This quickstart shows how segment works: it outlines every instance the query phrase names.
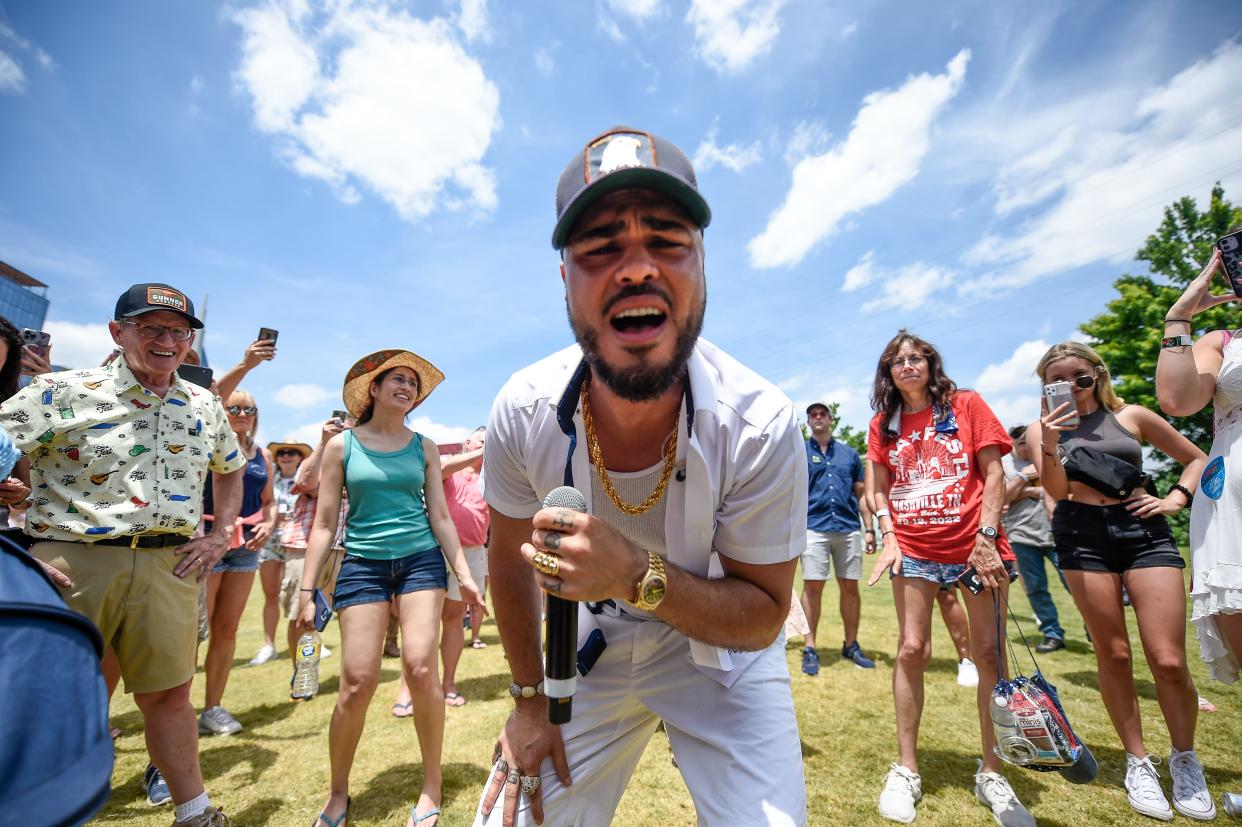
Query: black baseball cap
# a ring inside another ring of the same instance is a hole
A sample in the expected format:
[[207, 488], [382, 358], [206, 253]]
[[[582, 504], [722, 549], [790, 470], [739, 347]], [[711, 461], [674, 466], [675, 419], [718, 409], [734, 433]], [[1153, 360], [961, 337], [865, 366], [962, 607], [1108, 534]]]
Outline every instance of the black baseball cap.
[[821, 408], [831, 416], [831, 410], [828, 405], [822, 402], [812, 402], [806, 409], [806, 415], [809, 417], [812, 411], [818, 408]]
[[169, 285], [160, 283], [140, 283], [132, 286], [120, 296], [117, 302], [114, 317], [115, 321], [130, 318], [154, 311], [162, 310], [174, 312], [186, 318], [191, 328], [201, 329], [205, 326], [194, 314], [194, 307], [192, 302], [185, 294]]
[[688, 157], [674, 144], [650, 133], [624, 126], [617, 126], [592, 139], [570, 162], [559, 177], [556, 196], [557, 221], [552, 236], [552, 246], [558, 250], [565, 248], [572, 228], [587, 208], [602, 196], [619, 190], [634, 188], [654, 190], [672, 199], [703, 229], [710, 223], [711, 213], [709, 206], [698, 190], [695, 173]]

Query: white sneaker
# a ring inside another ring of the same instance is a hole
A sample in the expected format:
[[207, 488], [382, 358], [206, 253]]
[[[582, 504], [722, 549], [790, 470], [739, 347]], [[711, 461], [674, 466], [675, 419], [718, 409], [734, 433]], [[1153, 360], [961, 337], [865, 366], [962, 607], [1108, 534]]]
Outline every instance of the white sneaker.
[[886, 819], [903, 823], [912, 823], [916, 817], [915, 805], [921, 798], [921, 776], [894, 762], [885, 778], [885, 786], [879, 798], [879, 812]]
[[332, 654], [331, 650], [325, 645], [321, 645], [321, 649], [320, 658], [323, 659], [330, 657]]
[[1127, 764], [1125, 783], [1128, 796], [1128, 804], [1139, 813], [1161, 820], [1172, 821], [1173, 813], [1161, 788], [1159, 776], [1154, 763], [1158, 760], [1149, 755], [1141, 760], [1128, 752], [1126, 756]]
[[1173, 806], [1177, 811], [1190, 818], [1201, 820], [1213, 820], [1216, 816], [1216, 808], [1207, 787], [1202, 767], [1193, 749], [1183, 752], [1173, 749], [1169, 759], [1169, 768], [1172, 779]]
[[982, 760], [977, 761], [978, 770], [975, 776], [976, 785], [974, 792], [977, 799], [990, 809], [996, 822], [1004, 827], [1036, 827], [1036, 823], [1032, 815], [1021, 803], [1007, 780], [998, 773], [982, 771]]
[[199, 730], [200, 734], [222, 735], [226, 736], [242, 731], [243, 727], [227, 710], [220, 706], [215, 706], [204, 710], [199, 719]]
[[958, 685], [965, 687], [977, 687], [979, 682], [979, 674], [976, 666], [969, 658], [960, 660], [958, 667], [958, 671], [956, 681]]
[[272, 659], [276, 653], [274, 646], [268, 645], [264, 645], [258, 652], [254, 658], [250, 660], [248, 665], [255, 666], [264, 664]]

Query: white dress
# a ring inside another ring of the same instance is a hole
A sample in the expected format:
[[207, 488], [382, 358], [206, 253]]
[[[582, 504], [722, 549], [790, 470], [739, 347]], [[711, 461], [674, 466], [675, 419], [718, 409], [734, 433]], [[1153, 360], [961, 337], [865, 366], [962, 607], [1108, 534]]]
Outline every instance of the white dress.
[[1238, 679], [1240, 652], [1232, 652], [1217, 627], [1215, 615], [1226, 613], [1242, 613], [1242, 335], [1234, 334], [1226, 345], [1213, 399], [1215, 434], [1206, 469], [1194, 498], [1190, 524], [1193, 576], [1191, 592], [1192, 608], [1191, 620], [1195, 624], [1202, 658], [1207, 663], [1211, 677], [1229, 684]]

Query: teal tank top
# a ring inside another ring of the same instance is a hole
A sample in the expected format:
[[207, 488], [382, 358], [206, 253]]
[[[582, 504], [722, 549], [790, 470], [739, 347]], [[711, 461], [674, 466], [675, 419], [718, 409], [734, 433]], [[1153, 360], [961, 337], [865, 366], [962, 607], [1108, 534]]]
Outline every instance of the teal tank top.
[[352, 431], [345, 431], [343, 456], [345, 485], [349, 501], [349, 510], [345, 541], [346, 553], [376, 560], [393, 560], [438, 549], [438, 543], [430, 525], [424, 497], [425, 461], [421, 435], [415, 433], [406, 447], [398, 451], [382, 452], [369, 449], [355, 438]]

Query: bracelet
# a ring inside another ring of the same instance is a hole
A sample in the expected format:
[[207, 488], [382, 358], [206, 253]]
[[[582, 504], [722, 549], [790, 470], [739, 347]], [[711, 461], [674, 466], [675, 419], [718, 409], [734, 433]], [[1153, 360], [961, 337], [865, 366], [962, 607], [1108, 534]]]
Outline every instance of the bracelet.
[[536, 686], [523, 686], [516, 682], [512, 683], [509, 687], [509, 694], [515, 699], [524, 698], [528, 699], [540, 695], [545, 695], [545, 683], [542, 679]]
[[889, 534], [894, 534], [896, 533], [894, 529], [890, 529], [885, 531], [881, 531], [881, 537], [886, 536]]
[[301, 588], [300, 591], [303, 592], [313, 592], [317, 590], [313, 588], [312, 588]]
[[1191, 336], [1184, 334], [1162, 338], [1161, 343], [1161, 349], [1175, 349], [1193, 346], [1193, 340]]
[[868, 535], [874, 535], [874, 532], [875, 533], [873, 529], [866, 529], [865, 532]]
[[1180, 491], [1186, 497], [1186, 505], [1188, 506], [1192, 503], [1194, 495], [1188, 488], [1178, 483], [1176, 483], [1170, 486], [1168, 493], [1172, 493], [1173, 490]]
[[1182, 323], [1188, 324], [1188, 325], [1192, 324], [1191, 320], [1187, 319], [1170, 319], [1166, 318], [1164, 321], [1164, 324]]
[[883, 509], [880, 509], [873, 512], [875, 517], [878, 519], [884, 517], [890, 517], [891, 515], [890, 511], [887, 507]]

